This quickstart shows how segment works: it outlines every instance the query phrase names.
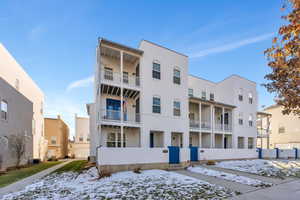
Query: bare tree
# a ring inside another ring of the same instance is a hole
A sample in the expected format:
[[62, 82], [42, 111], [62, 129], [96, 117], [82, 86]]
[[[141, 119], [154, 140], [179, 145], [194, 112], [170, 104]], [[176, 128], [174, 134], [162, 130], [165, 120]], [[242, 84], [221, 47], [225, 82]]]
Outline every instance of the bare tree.
[[6, 136], [0, 136], [0, 146], [2, 150], [0, 152], [0, 171], [2, 170], [3, 160], [4, 149], [6, 148], [8, 140], [8, 137]]
[[16, 160], [16, 165], [18, 168], [20, 164], [23, 156], [24, 156], [26, 148], [26, 137], [25, 135], [21, 135], [15, 134], [17, 135], [10, 135], [9, 138], [9, 145], [11, 149], [14, 153], [16, 157], [17, 161]]

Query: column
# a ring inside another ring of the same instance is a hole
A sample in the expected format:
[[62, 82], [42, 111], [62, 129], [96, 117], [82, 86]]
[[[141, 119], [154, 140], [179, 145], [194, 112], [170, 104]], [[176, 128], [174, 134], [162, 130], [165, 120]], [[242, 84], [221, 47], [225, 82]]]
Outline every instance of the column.
[[123, 134], [124, 136], [123, 120], [123, 93], [123, 51], [120, 51], [120, 71], [121, 91], [120, 96], [121, 94], [121, 107], [120, 111], [121, 113], [120, 112], [121, 118], [121, 147], [124, 147]]
[[200, 101], [199, 106], [199, 129], [201, 133], [201, 107], [202, 105]]
[[210, 122], [211, 121], [210, 123], [211, 127], [211, 148], [214, 148], [214, 131], [213, 133], [214, 127], [214, 108], [211, 104], [210, 106], [211, 110], [210, 114], [211, 114], [210, 118], [211, 118]]
[[222, 135], [222, 144], [221, 145], [223, 146], [221, 146], [224, 150], [224, 132]]
[[202, 133], [201, 132], [197, 133], [199, 134], [199, 148], [202, 148]]
[[224, 124], [225, 126], [224, 120], [225, 116], [224, 107], [222, 107], [222, 129], [223, 133], [225, 129]]

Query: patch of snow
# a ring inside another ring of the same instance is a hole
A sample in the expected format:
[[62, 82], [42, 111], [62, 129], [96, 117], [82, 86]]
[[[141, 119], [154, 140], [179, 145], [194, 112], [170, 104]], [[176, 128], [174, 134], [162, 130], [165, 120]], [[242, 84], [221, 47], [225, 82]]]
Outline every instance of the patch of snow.
[[244, 176], [234, 175], [236, 174], [227, 173], [215, 170], [205, 168], [203, 167], [197, 166], [195, 167], [189, 167], [188, 170], [192, 172], [215, 177], [235, 182], [252, 186], [257, 187], [269, 187], [273, 184], [250, 178]]
[[235, 195], [232, 191], [203, 181], [175, 173], [161, 170], [150, 170], [142, 171], [141, 175], [129, 171], [116, 173], [109, 177], [101, 179], [98, 179], [98, 173], [96, 168], [92, 168], [80, 174], [73, 172], [69, 172], [61, 174], [53, 174], [42, 179], [33, 184], [28, 186], [22, 191], [10, 194], [3, 197], [3, 200], [29, 200], [38, 199], [36, 200], [57, 199], [67, 200], [76, 199], [222, 199]]

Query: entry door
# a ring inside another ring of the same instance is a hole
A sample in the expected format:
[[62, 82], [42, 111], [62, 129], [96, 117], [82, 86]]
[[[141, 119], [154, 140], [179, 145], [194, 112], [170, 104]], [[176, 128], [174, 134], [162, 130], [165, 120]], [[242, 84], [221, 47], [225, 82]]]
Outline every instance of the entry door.
[[224, 137], [224, 147], [226, 150], [227, 146], [227, 139], [228, 138]]
[[180, 147], [174, 146], [170, 146], [168, 147], [169, 149], [169, 163], [172, 164], [179, 164], [180, 162], [180, 156], [179, 158], [180, 151]]
[[190, 160], [193, 161], [198, 161], [198, 147], [194, 147], [190, 146]]
[[150, 134], [150, 148], [153, 148], [154, 146], [154, 134], [152, 131]]

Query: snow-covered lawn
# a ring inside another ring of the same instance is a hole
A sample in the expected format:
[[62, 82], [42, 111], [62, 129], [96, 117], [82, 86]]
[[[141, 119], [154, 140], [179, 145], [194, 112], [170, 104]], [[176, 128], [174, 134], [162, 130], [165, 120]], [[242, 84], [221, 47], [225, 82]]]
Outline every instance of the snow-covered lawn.
[[218, 167], [236, 170], [246, 172], [257, 174], [265, 176], [273, 176], [280, 177], [291, 176], [295, 176], [300, 177], [300, 161], [290, 160], [264, 160], [258, 159], [256, 160], [251, 160], [229, 161], [225, 161], [218, 163], [217, 164]]
[[2, 199], [9, 200], [29, 200], [33, 199], [37, 200], [54, 199], [70, 200], [77, 199], [159, 199], [224, 199], [235, 194], [227, 189], [217, 186], [192, 178], [172, 172], [169, 172], [161, 170], [148, 170], [138, 174], [131, 172], [125, 172], [115, 173], [110, 177], [102, 179], [98, 179], [96, 168], [92, 168], [80, 174], [72, 172], [60, 174], [54, 174], [44, 178], [31, 185], [27, 186], [23, 191], [7, 195]]
[[257, 187], [269, 187], [273, 184], [250, 178], [244, 176], [234, 175], [236, 174], [227, 173], [215, 170], [205, 168], [203, 167], [197, 166], [195, 167], [189, 167], [188, 170], [192, 172], [215, 177], [231, 181], [235, 182], [252, 186]]

